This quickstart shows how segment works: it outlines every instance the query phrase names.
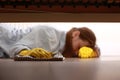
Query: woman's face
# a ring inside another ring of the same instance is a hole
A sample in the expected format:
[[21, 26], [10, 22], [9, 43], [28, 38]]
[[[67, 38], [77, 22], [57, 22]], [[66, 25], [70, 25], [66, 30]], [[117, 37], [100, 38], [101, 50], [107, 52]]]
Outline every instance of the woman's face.
[[77, 55], [80, 48], [84, 46], [88, 46], [90, 44], [88, 42], [81, 39], [80, 39], [79, 35], [80, 37], [80, 31], [74, 31], [72, 34], [72, 46], [75, 53]]

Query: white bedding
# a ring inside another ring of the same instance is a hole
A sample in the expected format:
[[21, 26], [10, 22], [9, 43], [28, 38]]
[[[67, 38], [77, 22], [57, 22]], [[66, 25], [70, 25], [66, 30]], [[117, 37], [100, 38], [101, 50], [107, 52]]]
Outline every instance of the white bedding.
[[[19, 28], [14, 25], [15, 26], [11, 26], [9, 25], [8, 27], [8, 24], [2, 24], [4, 23], [0, 24], [0, 57], [9, 57], [5, 55], [7, 54], [5, 53], [9, 53], [8, 52], [9, 47], [12, 47], [10, 45], [14, 43], [20, 39], [21, 37], [22, 39], [22, 36], [30, 32], [31, 32], [31, 27], [25, 28], [22, 29], [21, 27]], [[7, 50], [4, 50], [5, 49]]]
[[[28, 27], [26, 30], [25, 28], [21, 29], [21, 28], [22, 27], [18, 28], [15, 26], [11, 26], [11, 28], [10, 29], [2, 25], [1, 27], [0, 25], [0, 32], [1, 30], [0, 34], [1, 38], [0, 36], [0, 48], [4, 50], [0, 50], [1, 53], [0, 54], [3, 55], [3, 52], [1, 51], [4, 51], [4, 53], [8, 53], [10, 57], [12, 57], [16, 54], [23, 49], [30, 49], [38, 47], [40, 47], [47, 50], [48, 51], [53, 52], [54, 57], [64, 57], [61, 54], [61, 53], [63, 50], [65, 42], [65, 33], [64, 31], [60, 31], [48, 26], [40, 25], [36, 26], [36, 28], [32, 29], [34, 27]], [[4, 55], [3, 57], [5, 57]], [[27, 34], [28, 33], [30, 34]]]

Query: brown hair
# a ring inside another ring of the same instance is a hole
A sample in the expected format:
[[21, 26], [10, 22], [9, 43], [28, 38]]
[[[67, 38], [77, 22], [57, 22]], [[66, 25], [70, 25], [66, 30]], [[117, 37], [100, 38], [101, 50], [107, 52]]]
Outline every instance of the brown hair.
[[96, 57], [100, 57], [99, 56], [97, 49], [95, 48], [96, 42], [96, 37], [93, 31], [86, 27], [82, 27], [80, 28], [73, 28], [69, 31], [67, 32], [66, 37], [66, 41], [63, 53], [64, 58], [65, 57], [73, 57], [74, 56], [74, 52], [72, 46], [72, 32], [76, 30], [79, 30], [80, 32], [80, 36], [79, 36], [81, 39], [86, 41], [89, 42], [90, 45], [86, 47], [91, 47], [96, 53], [97, 54]]
[[72, 57], [74, 53], [72, 46], [72, 35], [73, 31], [77, 30], [77, 28], [72, 28], [71, 30], [67, 32], [66, 36], [66, 40], [64, 49], [63, 53], [62, 53], [64, 57]]
[[78, 29], [80, 32], [80, 36], [79, 37], [83, 40], [89, 42], [89, 46], [87, 47], [90, 47], [94, 49], [94, 48], [96, 44], [96, 37], [92, 30], [90, 30], [90, 29], [86, 27], [81, 27], [83, 28], [78, 28]]

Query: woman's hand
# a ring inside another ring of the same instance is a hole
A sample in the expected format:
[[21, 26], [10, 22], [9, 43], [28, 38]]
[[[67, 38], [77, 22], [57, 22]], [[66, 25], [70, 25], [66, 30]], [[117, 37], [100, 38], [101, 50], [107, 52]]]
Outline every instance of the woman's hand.
[[33, 48], [35, 49], [27, 50], [23, 50], [18, 54], [21, 56], [30, 56], [36, 58], [52, 58], [52, 53], [45, 50], [41, 48]]

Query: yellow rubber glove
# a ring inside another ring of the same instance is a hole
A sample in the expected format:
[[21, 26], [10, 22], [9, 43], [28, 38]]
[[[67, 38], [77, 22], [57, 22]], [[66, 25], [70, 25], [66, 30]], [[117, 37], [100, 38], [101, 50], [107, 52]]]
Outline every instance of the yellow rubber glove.
[[41, 48], [33, 48], [35, 49], [27, 50], [23, 50], [18, 54], [21, 56], [31, 56], [35, 58], [52, 58], [52, 53], [45, 50]]
[[37, 58], [52, 58], [52, 53], [45, 50], [41, 48], [35, 48], [31, 50], [29, 54], [31, 56]]
[[21, 56], [29, 56], [31, 50], [23, 50], [18, 54]]
[[88, 47], [83, 47], [79, 49], [79, 52], [78, 56], [82, 58], [93, 58], [95, 55], [95, 53], [92, 48]]

